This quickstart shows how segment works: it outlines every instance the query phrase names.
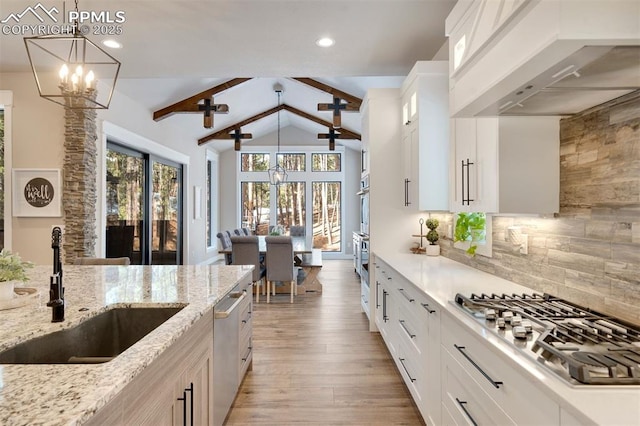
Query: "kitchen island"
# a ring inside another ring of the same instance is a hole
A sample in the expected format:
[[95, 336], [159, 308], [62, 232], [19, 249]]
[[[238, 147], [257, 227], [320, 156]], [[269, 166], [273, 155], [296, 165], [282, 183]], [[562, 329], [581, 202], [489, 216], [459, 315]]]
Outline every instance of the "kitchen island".
[[86, 423], [99, 410], [111, 401], [201, 318], [210, 314], [214, 306], [238, 284], [250, 280], [253, 266], [64, 266], [63, 282], [65, 289], [65, 321], [58, 323], [51, 323], [51, 309], [45, 305], [48, 300], [50, 267], [36, 266], [29, 274], [31, 279], [26, 286], [38, 289], [40, 296], [23, 307], [0, 311], [0, 352], [27, 340], [77, 325], [91, 317], [112, 308], [157, 307], [178, 307], [183, 309], [111, 361], [103, 364], [8, 364], [0, 365], [0, 425], [61, 425]]

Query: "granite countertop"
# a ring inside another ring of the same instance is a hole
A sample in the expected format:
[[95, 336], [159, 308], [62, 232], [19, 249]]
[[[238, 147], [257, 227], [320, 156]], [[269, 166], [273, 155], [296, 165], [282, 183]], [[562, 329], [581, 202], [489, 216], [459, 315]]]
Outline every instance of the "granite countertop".
[[572, 385], [559, 378], [541, 365], [536, 364], [532, 359], [519, 352], [518, 348], [508, 344], [492, 333], [487, 333], [483, 327], [460, 309], [453, 302], [457, 292], [467, 296], [473, 293], [531, 293], [536, 292], [529, 288], [465, 265], [442, 256], [431, 257], [382, 249], [373, 253], [440, 305], [439, 306], [465, 325], [481, 339], [486, 341], [489, 347], [500, 354], [528, 377], [530, 381], [542, 389], [562, 407], [573, 414], [578, 411], [598, 424], [609, 425], [640, 425], [640, 385], [616, 386]]
[[96, 365], [0, 365], [0, 425], [71, 425], [83, 423], [110, 400], [128, 383], [177, 339], [195, 322], [207, 312], [241, 280], [251, 274], [253, 266], [63, 266], [66, 307], [64, 323], [51, 323], [51, 308], [47, 307], [51, 266], [38, 266], [29, 272], [31, 279], [25, 286], [39, 289], [40, 297], [23, 307], [0, 311], [0, 351], [32, 338], [76, 325], [86, 319], [113, 307], [146, 306], [175, 306], [184, 308], [164, 323], [110, 362]]

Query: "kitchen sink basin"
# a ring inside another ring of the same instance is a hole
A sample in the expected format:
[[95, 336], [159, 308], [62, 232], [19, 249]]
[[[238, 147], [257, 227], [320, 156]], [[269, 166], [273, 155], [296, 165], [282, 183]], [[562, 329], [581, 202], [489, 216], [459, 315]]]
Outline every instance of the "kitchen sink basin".
[[82, 322], [74, 327], [52, 333], [26, 341], [0, 353], [0, 364], [96, 364], [110, 361], [180, 311], [182, 307], [137, 307], [135, 308], [114, 308], [99, 314]]

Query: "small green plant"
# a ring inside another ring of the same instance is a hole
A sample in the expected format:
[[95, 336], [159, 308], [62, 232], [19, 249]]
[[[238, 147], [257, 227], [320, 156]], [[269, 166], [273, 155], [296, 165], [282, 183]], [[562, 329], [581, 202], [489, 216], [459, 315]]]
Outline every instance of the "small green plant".
[[33, 262], [23, 261], [18, 254], [14, 254], [10, 251], [6, 249], [2, 249], [0, 252], [0, 282], [13, 281], [28, 281], [29, 277], [25, 274], [27, 269], [33, 267]]
[[428, 227], [429, 231], [426, 236], [426, 239], [429, 241], [430, 245], [436, 245], [436, 244], [439, 239], [439, 235], [437, 231], [436, 230], [439, 225], [439, 221], [436, 219], [429, 218], [426, 222], [426, 226]]
[[473, 256], [476, 254], [477, 246], [477, 242], [485, 241], [486, 233], [486, 217], [484, 213], [476, 212], [469, 213], [458, 213], [458, 215], [454, 232], [454, 242], [462, 242], [469, 241], [470, 245], [466, 252]]

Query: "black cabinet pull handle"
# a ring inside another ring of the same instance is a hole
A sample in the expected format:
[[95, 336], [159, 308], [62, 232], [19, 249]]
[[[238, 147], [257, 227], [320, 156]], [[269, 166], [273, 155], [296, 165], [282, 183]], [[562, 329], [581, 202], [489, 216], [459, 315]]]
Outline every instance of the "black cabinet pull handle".
[[428, 304], [426, 303], [421, 303], [422, 307], [427, 310], [429, 314], [431, 314], [435, 313], [435, 310], [430, 309]]
[[401, 364], [407, 375], [412, 383], [416, 381], [416, 379], [411, 377], [411, 376], [404, 363], [405, 359], [400, 357], [398, 358]]
[[388, 294], [386, 291], [386, 290], [383, 289], [383, 321], [387, 323], [388, 319], [386, 312], [386, 298]]
[[411, 333], [406, 327], [404, 324], [405, 322], [405, 320], [399, 320], [400, 325], [402, 328], [412, 340], [413, 339], [417, 336], [416, 335]]
[[[185, 390], [184, 394], [186, 398], [186, 392], [190, 392], [190, 425], [193, 426], [194, 424], [193, 413], [194, 415], [194, 395], [193, 382], [191, 382], [189, 387], [184, 389]], [[186, 417], [184, 421], [185, 423], [186, 426]], [[186, 400], [185, 402], [185, 408], [186, 408]], [[186, 413], [186, 409], [185, 409], [185, 413]]]
[[[470, 199], [470, 166], [475, 164], [469, 161], [471, 160], [467, 158], [466, 163], [462, 159], [461, 170], [461, 185], [462, 193], [461, 191], [462, 201], [462, 205], [470, 205], [470, 201], [471, 202], [475, 200]], [[465, 196], [465, 167], [466, 169], [466, 199]]]
[[496, 381], [491, 378], [469, 355], [465, 352], [466, 347], [454, 344], [454, 346], [472, 365], [491, 383], [495, 388], [499, 388], [504, 383], [501, 381]]
[[478, 426], [476, 422], [469, 412], [466, 407], [467, 402], [466, 401], [462, 401], [458, 398], [456, 396], [456, 401], [460, 407], [464, 412], [468, 418], [474, 426]]
[[398, 288], [398, 290], [403, 296], [404, 297], [411, 303], [413, 303], [415, 299], [414, 299], [407, 295], [403, 288]]
[[186, 391], [183, 391], [183, 395], [182, 398], [177, 398], [178, 401], [182, 401], [183, 403], [183, 425], [186, 426], [187, 424], [187, 417], [186, 398]]

